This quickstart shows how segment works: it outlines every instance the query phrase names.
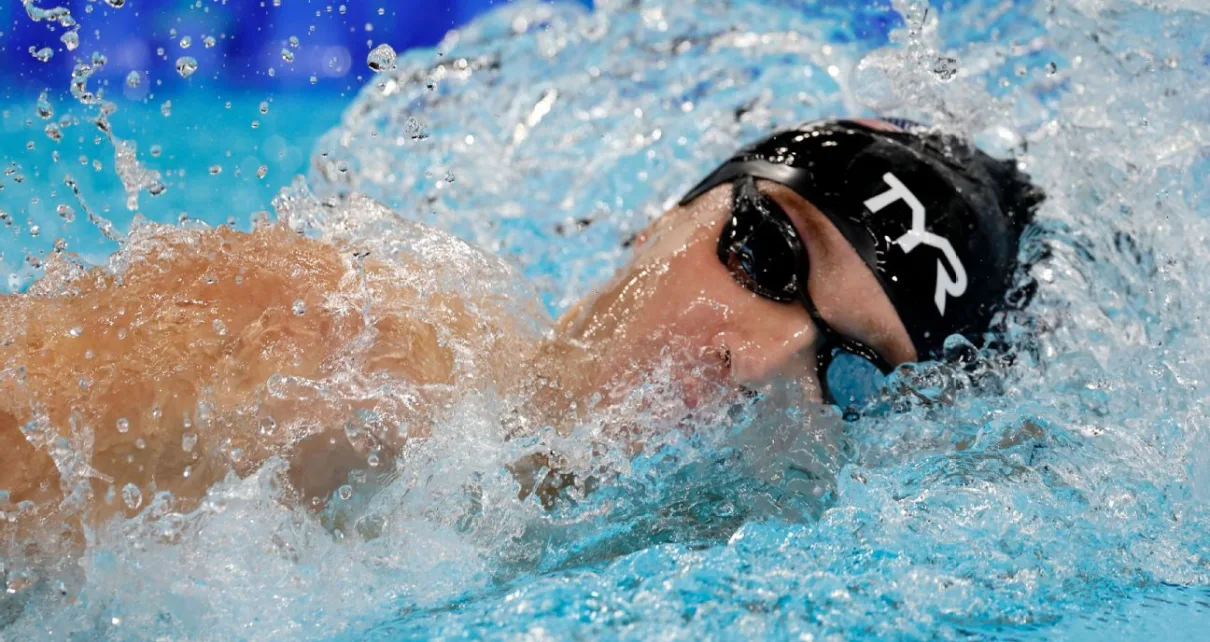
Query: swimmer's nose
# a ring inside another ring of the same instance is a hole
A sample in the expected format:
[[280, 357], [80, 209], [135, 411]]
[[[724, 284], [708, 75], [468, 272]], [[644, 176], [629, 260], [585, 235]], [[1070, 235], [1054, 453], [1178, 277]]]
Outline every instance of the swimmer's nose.
[[727, 355], [727, 363], [730, 376], [734, 383], [750, 387], [764, 383], [775, 377], [809, 378], [813, 380], [815, 371], [814, 332], [801, 332], [781, 340], [758, 343], [746, 340], [733, 332], [721, 332], [715, 336], [711, 344], [713, 351]]

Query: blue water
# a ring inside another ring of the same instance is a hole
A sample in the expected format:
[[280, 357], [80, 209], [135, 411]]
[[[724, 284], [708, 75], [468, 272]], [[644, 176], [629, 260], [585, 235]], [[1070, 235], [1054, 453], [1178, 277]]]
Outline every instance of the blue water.
[[[147, 166], [174, 173], [163, 196], [140, 195], [139, 208], [149, 219], [247, 223], [281, 189], [276, 212], [320, 227], [374, 210], [348, 194], [364, 194], [497, 253], [523, 274], [552, 313], [560, 312], [625, 260], [623, 242], [735, 145], [780, 124], [826, 115], [894, 112], [974, 134], [988, 149], [1017, 154], [1051, 196], [1025, 249], [1039, 288], [1029, 312], [1008, 323], [1017, 358], [1013, 365], [970, 372], [924, 365], [914, 386], [943, 402], [853, 424], [831, 493], [817, 504], [752, 476], [761, 422], [704, 425], [631, 461], [603, 454], [620, 472], [597, 493], [549, 510], [519, 500], [504, 467], [512, 453], [494, 438], [499, 414], [471, 397], [408, 463], [409, 473], [348, 509], [383, 533], [377, 538], [336, 531], [277, 501], [272, 463], [254, 477], [220, 484], [208, 505], [186, 516], [156, 510], [101, 531], [79, 566], [86, 579], [73, 602], [34, 598], [0, 639], [234, 639], [409, 640], [413, 639], [1202, 640], [1210, 638], [1210, 412], [1201, 389], [1209, 373], [1206, 176], [1210, 127], [1210, 14], [1196, 0], [1138, 4], [1125, 0], [925, 3], [618, 2], [595, 7], [515, 5], [480, 18], [436, 47], [402, 56], [397, 73], [373, 77], [354, 99], [281, 98], [260, 115], [258, 96], [173, 96], [172, 116], [162, 117], [159, 102], [119, 104], [114, 131], [137, 144]], [[83, 124], [68, 130], [104, 167], [80, 166], [75, 148], [54, 163], [31, 97], [4, 117], [4, 158], [19, 159], [26, 182], [5, 179], [0, 204], [23, 230], [0, 236], [14, 288], [37, 274], [24, 258], [65, 237], [69, 249], [102, 258], [110, 249], [82, 216], [67, 224], [56, 214], [68, 165], [91, 206], [123, 230], [133, 215], [109, 166], [113, 152]], [[569, 453], [591, 450], [588, 427], [556, 443]], [[153, 143], [164, 148], [159, 160], [143, 156]]]

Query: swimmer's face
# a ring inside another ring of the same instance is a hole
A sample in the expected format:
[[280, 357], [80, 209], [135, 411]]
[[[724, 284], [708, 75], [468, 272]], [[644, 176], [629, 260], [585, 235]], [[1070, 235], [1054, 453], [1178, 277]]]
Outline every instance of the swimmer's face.
[[[816, 375], [816, 350], [822, 337], [801, 304], [776, 302], [758, 295], [741, 285], [717, 256], [718, 240], [731, 211], [731, 184], [721, 185], [685, 206], [670, 210], [636, 238], [634, 258], [608, 283], [559, 320], [568, 338], [581, 341], [591, 351], [591, 387], [607, 395], [635, 385], [661, 366], [670, 365], [690, 407], [715, 391], [741, 387], [756, 389], [781, 378], [795, 382], [808, 402], [822, 399]], [[892, 364], [915, 360], [916, 355], [905, 327], [872, 273], [836, 228], [814, 206], [784, 186], [760, 180], [758, 188], [785, 209], [802, 240], [810, 262], [809, 290], [822, 316], [838, 332], [874, 348]]]

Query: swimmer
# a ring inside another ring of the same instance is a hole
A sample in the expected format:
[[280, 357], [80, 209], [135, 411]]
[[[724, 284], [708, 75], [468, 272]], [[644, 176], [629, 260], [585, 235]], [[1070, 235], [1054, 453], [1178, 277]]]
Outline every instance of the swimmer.
[[[64, 284], [0, 298], [0, 505], [12, 530], [61, 520], [91, 522], [137, 513], [155, 493], [170, 492], [176, 510], [186, 510], [227, 474], [248, 475], [273, 455], [289, 462], [288, 485], [299, 501], [320, 505], [368, 458], [394, 459], [410, 441], [428, 436], [438, 411], [467, 390], [493, 389], [524, 400], [517, 414], [532, 424], [568, 429], [592, 410], [620, 402], [670, 360], [686, 413], [729, 391], [760, 390], [769, 380], [792, 381], [805, 402], [859, 410], [898, 364], [940, 357], [945, 338], [957, 333], [981, 344], [1014, 283], [1019, 240], [1043, 196], [1011, 162], [994, 159], [958, 138], [896, 119], [814, 121], [773, 134], [735, 153], [635, 238], [632, 260], [607, 283], [561, 316], [551, 336], [529, 340], [505, 305], [423, 292], [398, 275], [432, 268], [421, 251], [401, 266], [354, 249], [308, 239], [276, 223], [252, 231], [162, 229], [128, 250], [120, 270], [93, 269]], [[538, 461], [515, 468], [524, 493], [533, 490]], [[515, 373], [543, 373], [541, 386]], [[458, 345], [479, 346], [469, 356]]]

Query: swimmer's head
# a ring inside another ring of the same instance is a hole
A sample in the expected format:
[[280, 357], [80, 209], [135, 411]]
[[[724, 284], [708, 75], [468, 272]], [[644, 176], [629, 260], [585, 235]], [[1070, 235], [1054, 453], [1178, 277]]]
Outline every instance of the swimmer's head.
[[993, 159], [960, 138], [897, 121], [822, 121], [780, 131], [740, 150], [688, 193], [682, 201], [637, 237], [635, 257], [610, 285], [566, 315], [561, 323], [570, 336], [598, 346], [593, 378], [618, 383], [617, 373], [641, 370], [638, 364], [683, 353], [696, 361], [682, 379], [688, 389], [703, 386], [702, 379], [721, 378], [749, 388], [775, 377], [799, 380], [807, 397], [840, 403], [828, 365], [855, 360], [885, 373], [899, 363], [936, 357], [948, 336], [957, 333], [979, 343], [1013, 283], [1019, 239], [1043, 196], [1011, 162]]
[[897, 311], [920, 358], [937, 356], [946, 338], [956, 333], [978, 343], [1014, 281], [1020, 236], [1044, 196], [1016, 166], [1015, 161], [994, 159], [959, 137], [930, 130], [909, 120], [817, 121], [776, 133], [742, 149], [682, 198], [684, 205], [717, 185], [750, 176], [783, 184], [818, 208], [846, 238], [875, 276]]

